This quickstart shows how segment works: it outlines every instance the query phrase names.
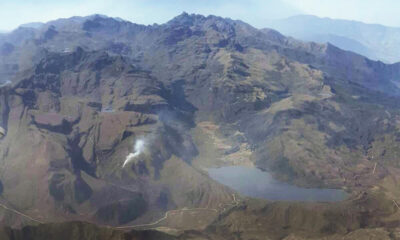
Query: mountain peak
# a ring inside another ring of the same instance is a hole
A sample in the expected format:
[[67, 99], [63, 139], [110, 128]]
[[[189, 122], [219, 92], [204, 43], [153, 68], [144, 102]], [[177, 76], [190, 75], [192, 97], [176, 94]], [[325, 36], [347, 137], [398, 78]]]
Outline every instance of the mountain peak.
[[20, 25], [19, 27], [27, 28], [31, 28], [38, 29], [45, 25], [44, 23], [40, 22], [30, 22], [32, 23], [28, 23]]
[[189, 25], [189, 26], [193, 25], [195, 21], [200, 19], [204, 19], [206, 18], [202, 15], [194, 14], [189, 14], [186, 12], [184, 12], [179, 15], [175, 17], [171, 20], [166, 23], [169, 25]]

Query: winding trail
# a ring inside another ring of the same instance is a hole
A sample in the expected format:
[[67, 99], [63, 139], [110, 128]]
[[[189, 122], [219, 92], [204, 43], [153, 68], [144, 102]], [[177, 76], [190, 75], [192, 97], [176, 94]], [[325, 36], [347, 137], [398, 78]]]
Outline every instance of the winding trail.
[[[148, 227], [156, 225], [163, 221], [167, 219], [169, 215], [176, 213], [182, 212], [193, 211], [212, 211], [218, 213], [219, 211], [218, 209], [210, 208], [192, 208], [190, 209], [184, 208], [182, 209], [174, 210], [170, 210], [165, 213], [164, 217], [163, 217], [159, 219], [154, 222], [146, 224], [131, 225], [127, 226], [114, 227], [114, 228], [119, 229], [137, 228], [142, 227]], [[232, 194], [233, 199], [233, 203], [228, 203], [224, 205], [229, 205], [233, 207], [237, 206], [240, 202], [236, 199], [236, 195], [234, 194]], [[223, 213], [226, 209], [226, 208], [225, 206], [222, 211]]]
[[[145, 224], [139, 224], [126, 226], [112, 227], [114, 226], [105, 225], [104, 227], [119, 229], [126, 229], [133, 228], [148, 227], [156, 225], [165, 220], [172, 214], [183, 212], [194, 211], [212, 211], [217, 213], [220, 212], [218, 209], [210, 208], [184, 208], [182, 209], [170, 210], [166, 212], [164, 216], [154, 222]], [[15, 209], [9, 207], [1, 203], [0, 202], [0, 207], [4, 209], [12, 212], [22, 217], [41, 224], [43, 224], [46, 222], [43, 222], [25, 214]], [[240, 202], [237, 199], [235, 194], [232, 194], [233, 202], [234, 203], [228, 203], [223, 205], [228, 205], [233, 207], [237, 206]], [[226, 208], [225, 206], [222, 211], [223, 213], [226, 209]]]
[[375, 163], [372, 174], [375, 174], [376, 166], [377, 168], [377, 163]]
[[215, 209], [201, 208], [195, 208], [191, 209], [183, 209], [173, 210], [167, 211], [163, 217], [156, 221], [151, 223], [145, 224], [134, 225], [115, 227], [117, 229], [122, 229], [131, 228], [144, 227], [156, 225], [161, 222], [167, 219], [169, 215], [181, 212], [190, 211], [199, 211], [197, 210], [213, 211], [217, 212], [219, 211]]
[[40, 221], [29, 216], [12, 208], [10, 208], [5, 205], [0, 203], [0, 207], [1, 207], [7, 210], [14, 212], [14, 213], [30, 220], [41, 224], [45, 223], [41, 221]]
[[400, 210], [400, 208], [396, 201], [393, 199], [393, 201], [396, 207]]

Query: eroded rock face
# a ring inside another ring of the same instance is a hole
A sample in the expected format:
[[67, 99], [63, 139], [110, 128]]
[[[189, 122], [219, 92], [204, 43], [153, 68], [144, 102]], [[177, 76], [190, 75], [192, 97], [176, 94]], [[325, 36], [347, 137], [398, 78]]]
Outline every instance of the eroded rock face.
[[[34, 208], [46, 213], [43, 220], [49, 221], [65, 219], [84, 218], [91, 221], [117, 225], [129, 223], [144, 215], [149, 211], [165, 211], [165, 208], [186, 205], [186, 200], [170, 190], [167, 203], [159, 204], [159, 195], [170, 187], [160, 180], [164, 162], [176, 154], [183, 161], [190, 161], [197, 154], [196, 148], [187, 132], [192, 124], [190, 115], [194, 112], [186, 112], [173, 104], [180, 104], [163, 84], [147, 73], [138, 69], [129, 63], [129, 59], [110, 56], [106, 53], [90, 52], [78, 49], [74, 52], [63, 54], [50, 53], [33, 69], [28, 71], [7, 90], [7, 95], [2, 95], [2, 107], [6, 102], [8, 111], [4, 118], [8, 122], [9, 135], [2, 141], [1, 148], [5, 170], [3, 177], [5, 191], [4, 196], [17, 207], [29, 211]], [[134, 151], [134, 142], [143, 137], [146, 142], [145, 152], [123, 169], [122, 164], [129, 153]], [[217, 194], [230, 200], [229, 191], [223, 190]], [[188, 115], [189, 119], [179, 119], [181, 115]], [[48, 214], [55, 211], [56, 215]]]

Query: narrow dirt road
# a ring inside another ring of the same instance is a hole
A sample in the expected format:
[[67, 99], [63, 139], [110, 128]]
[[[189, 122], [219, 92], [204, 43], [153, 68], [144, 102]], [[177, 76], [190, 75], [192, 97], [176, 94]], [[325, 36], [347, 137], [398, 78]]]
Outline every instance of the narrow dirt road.
[[[140, 228], [141, 227], [150, 227], [156, 225], [165, 220], [172, 214], [184, 212], [195, 211], [208, 211], [217, 212], [215, 213], [221, 212], [217, 209], [211, 208], [182, 208], [184, 209], [171, 210], [167, 211], [163, 217], [151, 223], [125, 226], [114, 227], [106, 225], [105, 227], [108, 227], [118, 229]], [[5, 209], [25, 218], [38, 223], [42, 224], [45, 223], [25, 214], [15, 209], [9, 207], [1, 203], [0, 202], [0, 207]], [[226, 209], [225, 205], [228, 205], [232, 207], [236, 206], [240, 203], [239, 202], [236, 198], [236, 194], [232, 194], [233, 199], [232, 203], [228, 203], [224, 205], [222, 211], [223, 213]]]
[[7, 210], [14, 212], [14, 213], [23, 217], [32, 221], [43, 224], [45, 222], [42, 222], [27, 215], [16, 210], [12, 208], [10, 208], [5, 205], [0, 203], [0, 207], [1, 207]]
[[[163, 217], [154, 222], [146, 224], [142, 224], [125, 226], [115, 227], [117, 229], [140, 228], [138, 227], [148, 227], [156, 225], [163, 221], [167, 219], [171, 214], [176, 213], [191, 211], [212, 211], [218, 213], [219, 211], [218, 209], [210, 208], [197, 208], [185, 209], [186, 208], [182, 209], [174, 210], [167, 211]], [[233, 203], [231, 203], [225, 204], [233, 207], [238, 205], [239, 203], [240, 202], [236, 199], [236, 195], [232, 193]], [[226, 210], [226, 207], [224, 207], [222, 211], [222, 212]]]

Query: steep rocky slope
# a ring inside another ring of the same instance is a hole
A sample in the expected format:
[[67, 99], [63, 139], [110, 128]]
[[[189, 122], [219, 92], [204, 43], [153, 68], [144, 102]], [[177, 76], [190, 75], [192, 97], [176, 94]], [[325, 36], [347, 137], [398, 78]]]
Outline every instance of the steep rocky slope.
[[[399, 163], [397, 158], [399, 129], [399, 64], [386, 65], [333, 46], [302, 42], [287, 38], [273, 30], [258, 30], [242, 22], [213, 16], [189, 15], [185, 13], [162, 25], [144, 26], [101, 16], [77, 17], [49, 22], [38, 29], [22, 28], [0, 38], [0, 45], [9, 50], [1, 53], [3, 81], [12, 81], [1, 88], [1, 125], [7, 132], [1, 140], [0, 155], [1, 204], [17, 211], [12, 213], [6, 209], [0, 214], [3, 224], [18, 226], [34, 222], [47, 222], [71, 220], [83, 220], [105, 225], [126, 225], [152, 223], [157, 227], [166, 226], [172, 229], [203, 229], [206, 236], [239, 236], [249, 240], [252, 234], [269, 236], [273, 239], [280, 239], [293, 233], [311, 237], [339, 234], [344, 235], [361, 228], [385, 228], [390, 233], [399, 224], [396, 200], [400, 201], [400, 193], [396, 188]], [[233, 191], [209, 179], [203, 167], [238, 163], [250, 164], [271, 171], [276, 177], [299, 185], [321, 187], [347, 188], [352, 195], [346, 202], [334, 204], [274, 203], [241, 199], [239, 204]], [[122, 167], [129, 153], [139, 155]], [[266, 225], [273, 227], [277, 232], [260, 229]], [[142, 141], [144, 151], [134, 146]], [[19, 212], [34, 218], [27, 221]], [[216, 148], [223, 143], [222, 153]], [[321, 220], [315, 226], [313, 218]], [[203, 141], [211, 141], [209, 148]], [[180, 212], [167, 211], [181, 208]]]
[[[125, 224], [151, 211], [163, 211], [172, 208], [195, 205], [199, 206], [206, 205], [213, 206], [231, 198], [229, 191], [207, 179], [207, 177], [188, 165], [197, 151], [187, 131], [193, 125], [191, 113], [174, 105], [171, 95], [173, 89], [169, 89], [145, 72], [136, 68], [121, 57], [113, 57], [101, 52], [86, 52], [79, 48], [75, 52], [62, 54], [49, 53], [32, 69], [21, 74], [20, 78], [11, 87], [7, 87], [6, 105], [9, 110], [5, 115], [4, 127], [8, 132], [1, 145], [3, 170], [1, 180], [5, 190], [2, 195], [8, 203], [21, 210], [33, 210], [47, 213], [41, 216], [45, 222], [64, 218], [92, 219], [107, 224]], [[137, 160], [123, 168], [125, 158], [133, 149], [134, 142], [143, 137], [149, 145]], [[177, 186], [179, 179], [163, 174], [169, 169], [163, 165], [173, 155], [179, 159], [174, 162], [170, 161], [169, 167], [188, 175], [193, 180]], [[191, 190], [201, 195], [194, 200], [190, 198]], [[208, 194], [215, 192], [215, 197]]]

